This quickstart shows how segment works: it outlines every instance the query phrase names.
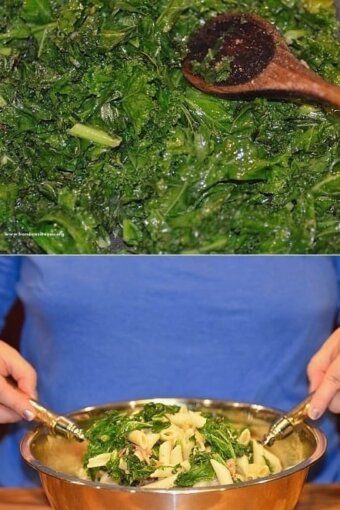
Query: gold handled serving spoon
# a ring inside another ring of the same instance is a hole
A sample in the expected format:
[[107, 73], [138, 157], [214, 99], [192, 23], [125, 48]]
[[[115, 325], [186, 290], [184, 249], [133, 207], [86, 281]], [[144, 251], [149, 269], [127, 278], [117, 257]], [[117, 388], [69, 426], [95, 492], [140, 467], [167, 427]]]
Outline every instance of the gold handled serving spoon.
[[259, 96], [280, 97], [299, 97], [329, 103], [336, 107], [340, 108], [340, 88], [327, 82], [313, 72], [293, 55], [280, 32], [269, 22], [254, 14], [235, 12], [214, 17], [209, 21], [192, 36], [188, 44], [189, 52], [182, 65], [183, 74], [190, 83], [202, 91], [225, 97]]
[[44, 425], [53, 433], [59, 434], [64, 436], [68, 438], [74, 438], [79, 441], [85, 441], [85, 436], [83, 430], [72, 420], [65, 416], [56, 414], [42, 406], [41, 404], [33, 399], [28, 400], [34, 409], [35, 409], [36, 413], [35, 421], [37, 421]]
[[272, 424], [268, 432], [261, 441], [264, 446], [271, 446], [278, 439], [282, 439], [286, 437], [292, 433], [298, 425], [306, 419], [308, 415], [308, 411], [313, 394], [312, 392], [308, 397], [286, 414], [283, 415]]

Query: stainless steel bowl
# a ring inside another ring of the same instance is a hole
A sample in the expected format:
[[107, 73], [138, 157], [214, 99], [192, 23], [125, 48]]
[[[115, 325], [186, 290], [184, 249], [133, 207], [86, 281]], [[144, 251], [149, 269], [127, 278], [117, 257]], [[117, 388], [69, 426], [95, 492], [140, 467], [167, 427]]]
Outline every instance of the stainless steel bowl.
[[[279, 455], [284, 467], [283, 472], [253, 481], [232, 485], [197, 488], [150, 489], [123, 487], [112, 484], [103, 484], [82, 480], [77, 477], [86, 445], [75, 441], [49, 435], [46, 429], [39, 427], [26, 435], [21, 444], [21, 452], [24, 459], [39, 473], [42, 484], [51, 505], [56, 510], [196, 510], [220, 510], [224, 509], [241, 510], [293, 510], [297, 503], [310, 466], [320, 459], [326, 449], [326, 440], [322, 432], [304, 423], [299, 429], [286, 439], [277, 442], [271, 449]], [[279, 411], [258, 405], [224, 401], [192, 399], [151, 399], [155, 401], [171, 404], [186, 405], [192, 409], [203, 409], [226, 415], [232, 422], [241, 426], [248, 425], [255, 437], [260, 439], [269, 426], [279, 415]], [[116, 409], [135, 409], [151, 400], [139, 400], [86, 408], [68, 415], [86, 427], [93, 419], [107, 410]]]

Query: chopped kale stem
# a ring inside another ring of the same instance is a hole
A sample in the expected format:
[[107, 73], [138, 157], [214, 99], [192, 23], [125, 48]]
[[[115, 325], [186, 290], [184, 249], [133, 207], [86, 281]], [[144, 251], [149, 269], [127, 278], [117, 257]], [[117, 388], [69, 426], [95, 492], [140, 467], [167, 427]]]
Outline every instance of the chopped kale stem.
[[[126, 0], [120, 3], [104, 0], [2, 0], [0, 4], [0, 253], [338, 253], [340, 248], [339, 194], [340, 190], [340, 115], [334, 109], [300, 100], [273, 101], [261, 98], [249, 101], [225, 100], [202, 93], [189, 85], [181, 74], [181, 63], [186, 54], [189, 36], [211, 17], [229, 11], [251, 11], [272, 21], [282, 32], [295, 55], [330, 82], [340, 85], [340, 48], [334, 7], [329, 0], [158, 0]], [[228, 76], [230, 62], [211, 64], [209, 55], [206, 62], [196, 64], [222, 81]]]

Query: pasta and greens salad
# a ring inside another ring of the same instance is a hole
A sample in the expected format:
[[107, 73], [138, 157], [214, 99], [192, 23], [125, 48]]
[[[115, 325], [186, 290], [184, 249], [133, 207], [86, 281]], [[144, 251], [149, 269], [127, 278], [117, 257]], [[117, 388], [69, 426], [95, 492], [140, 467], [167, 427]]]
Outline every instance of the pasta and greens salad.
[[238, 483], [281, 472], [282, 466], [279, 458], [253, 438], [248, 428], [236, 429], [225, 416], [203, 411], [192, 411], [185, 406], [169, 405], [150, 402], [134, 412], [117, 410], [109, 411], [95, 421], [87, 431], [88, 447], [83, 460], [83, 468], [80, 473], [81, 477], [104, 483], [112, 483], [128, 486], [142, 486], [149, 489], [180, 487], [192, 487]]

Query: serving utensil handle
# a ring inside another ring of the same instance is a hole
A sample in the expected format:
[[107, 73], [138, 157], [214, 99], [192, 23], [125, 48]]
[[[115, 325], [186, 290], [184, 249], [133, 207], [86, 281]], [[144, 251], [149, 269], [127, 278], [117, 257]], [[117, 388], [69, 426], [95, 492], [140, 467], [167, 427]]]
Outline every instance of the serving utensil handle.
[[306, 419], [308, 415], [308, 411], [310, 406], [311, 400], [315, 392], [311, 392], [308, 396], [288, 413], [288, 417], [296, 424], [302, 423], [301, 422], [305, 419]]
[[53, 433], [60, 434], [68, 438], [74, 438], [80, 441], [86, 440], [83, 431], [79, 428], [75, 422], [67, 417], [62, 415], [58, 415], [46, 408], [34, 399], [28, 400], [36, 412], [35, 420], [44, 425]]
[[302, 401], [289, 412], [281, 417], [273, 423], [268, 432], [262, 440], [263, 446], [270, 446], [278, 439], [282, 439], [286, 437], [292, 433], [298, 425], [304, 421], [307, 418], [311, 400], [313, 396], [314, 392], [307, 396], [307, 398]]

